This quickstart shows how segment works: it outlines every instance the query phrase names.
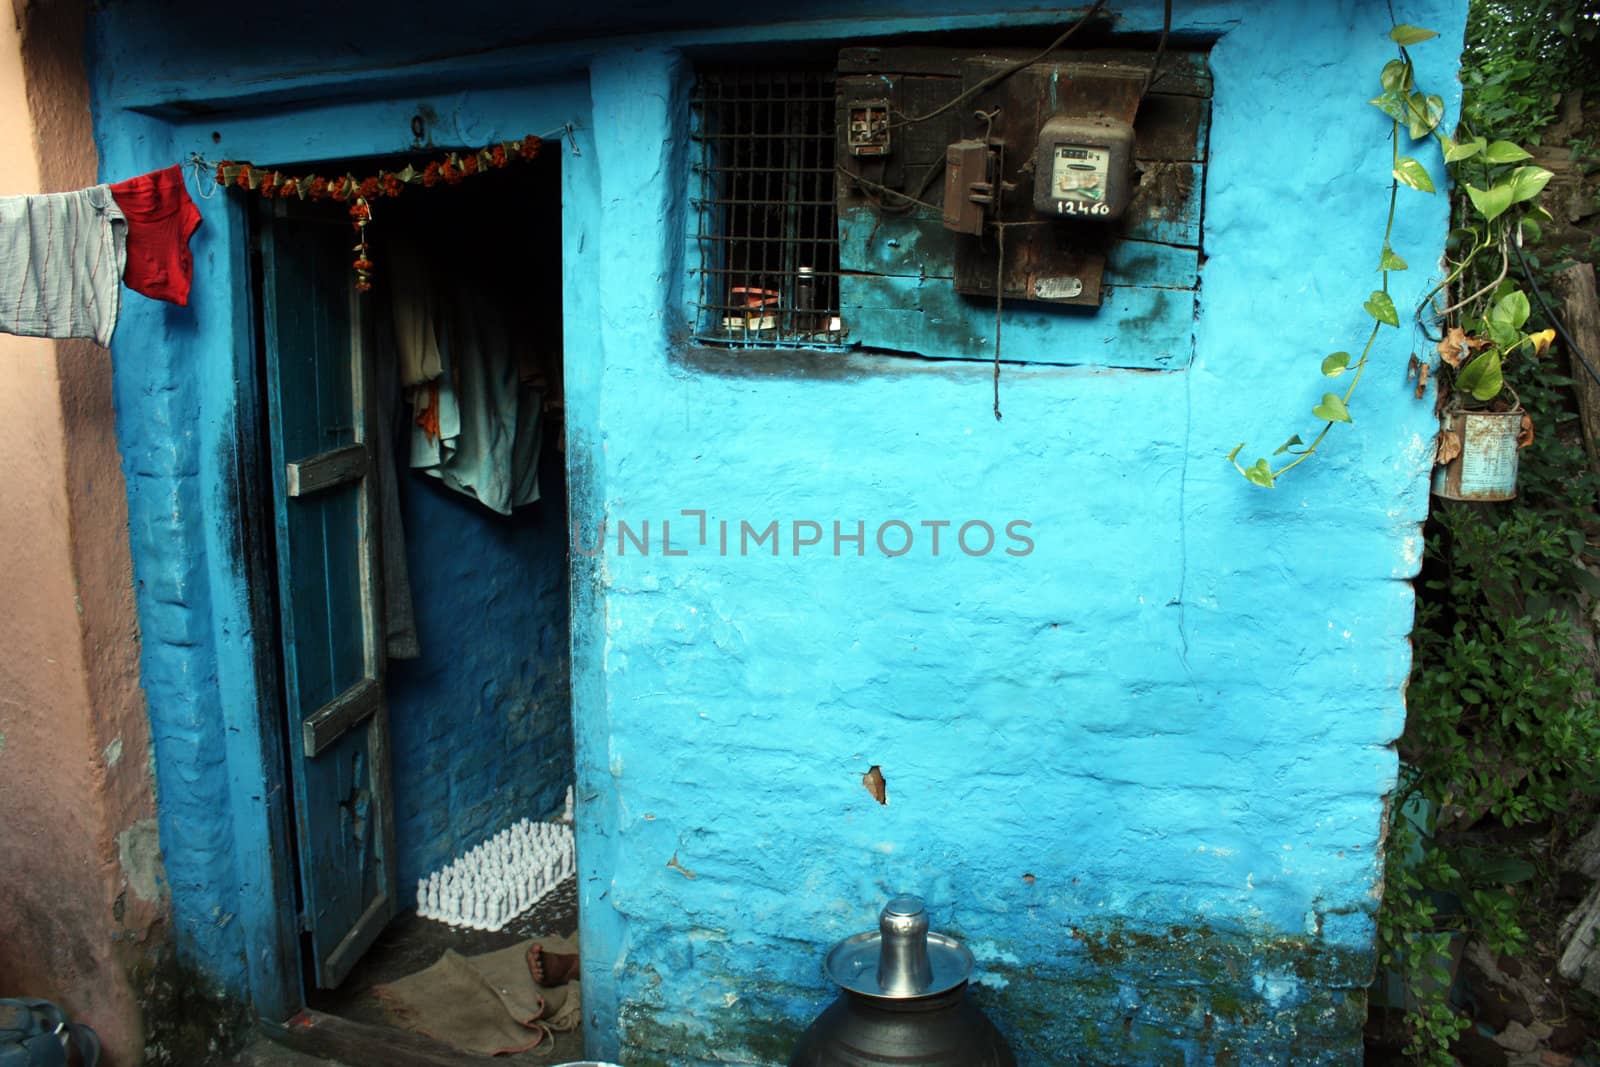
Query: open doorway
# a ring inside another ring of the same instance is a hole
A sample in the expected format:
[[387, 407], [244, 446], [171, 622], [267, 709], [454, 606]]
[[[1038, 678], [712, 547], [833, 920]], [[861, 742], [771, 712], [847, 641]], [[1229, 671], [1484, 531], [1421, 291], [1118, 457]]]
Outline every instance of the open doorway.
[[[395, 983], [436, 963], [448, 949], [468, 958], [526, 942], [577, 934], [575, 879], [506, 875], [507, 892], [455, 903], [461, 926], [418, 915], [418, 888], [492, 841], [529, 840], [530, 823], [560, 824], [573, 778], [567, 494], [562, 395], [562, 286], [559, 152], [529, 161], [373, 201], [368, 237], [373, 289], [355, 294], [351, 229], [341, 204], [274, 203], [261, 214], [261, 377], [268, 402], [285, 738], [293, 800], [307, 1006], [373, 1026], [414, 1024], [390, 993]], [[555, 1060], [582, 1058], [582, 1029], [553, 1033]], [[404, 167], [404, 160], [361, 160], [327, 167], [359, 176]], [[551, 1061], [547, 1035], [526, 1056]]]

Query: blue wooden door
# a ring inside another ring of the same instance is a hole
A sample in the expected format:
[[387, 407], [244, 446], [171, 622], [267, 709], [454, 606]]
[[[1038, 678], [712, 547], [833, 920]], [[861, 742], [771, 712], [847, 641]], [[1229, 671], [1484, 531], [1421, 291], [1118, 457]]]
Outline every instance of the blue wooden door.
[[338, 217], [305, 218], [278, 203], [262, 234], [263, 295], [280, 623], [304, 930], [309, 934], [318, 985], [337, 986], [398, 909], [380, 617], [381, 573], [377, 563], [373, 400], [361, 294], [354, 292], [349, 224]]

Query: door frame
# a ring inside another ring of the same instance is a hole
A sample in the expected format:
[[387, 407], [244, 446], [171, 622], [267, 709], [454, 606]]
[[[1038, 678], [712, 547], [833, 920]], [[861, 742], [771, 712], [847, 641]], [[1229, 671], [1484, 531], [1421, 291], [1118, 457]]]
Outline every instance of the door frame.
[[[261, 281], [252, 264], [250, 211], [244, 202], [226, 204], [226, 232], [221, 239], [235, 285], [230, 300], [233, 454], [223, 483], [224, 507], [233, 516], [232, 573], [246, 649], [232, 678], [218, 678], [247, 699], [226, 699], [228, 778], [238, 875], [238, 920], [244, 934], [250, 1005], [255, 1016], [272, 1031], [307, 1016], [291, 813], [281, 671], [278, 645], [271, 461], [257, 317], [260, 313]], [[528, 132], [568, 128], [564, 140], [548, 142], [551, 150], [562, 150], [562, 295], [565, 319], [563, 369], [567, 380], [597, 377], [573, 372], [574, 339], [585, 335], [571, 328], [575, 307], [592, 308], [591, 260], [579, 262], [583, 225], [591, 220], [599, 182], [589, 124], [589, 85], [583, 77], [473, 94], [479, 105], [478, 128], [501, 130], [487, 139], [516, 138]], [[449, 149], [397, 145], [383, 135], [393, 131], [395, 109], [415, 110], [414, 98], [340, 108], [349, 126], [318, 158], [339, 159], [392, 155], [431, 156]], [[305, 140], [294, 136], [299, 109], [291, 105], [274, 115], [230, 125], [230, 130], [262, 125], [257, 160], [275, 160], [287, 168], [306, 153]], [[576, 449], [568, 447], [566, 467], [569, 516], [594, 495], [583, 490], [591, 473]], [[576, 621], [580, 591], [587, 583], [575, 556], [569, 563], [569, 609]], [[572, 711], [576, 723], [580, 706], [576, 625], [568, 625], [574, 679]], [[208, 141], [195, 141], [195, 153], [216, 152]]]

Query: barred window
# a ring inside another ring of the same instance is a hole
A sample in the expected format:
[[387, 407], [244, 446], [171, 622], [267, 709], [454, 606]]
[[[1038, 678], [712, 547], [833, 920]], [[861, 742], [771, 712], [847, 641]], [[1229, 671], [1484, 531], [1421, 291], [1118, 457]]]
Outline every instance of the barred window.
[[839, 255], [835, 210], [835, 81], [831, 71], [701, 70], [692, 97], [697, 194], [695, 200], [695, 339], [721, 345], [757, 347], [839, 347], [845, 332], [839, 314]]

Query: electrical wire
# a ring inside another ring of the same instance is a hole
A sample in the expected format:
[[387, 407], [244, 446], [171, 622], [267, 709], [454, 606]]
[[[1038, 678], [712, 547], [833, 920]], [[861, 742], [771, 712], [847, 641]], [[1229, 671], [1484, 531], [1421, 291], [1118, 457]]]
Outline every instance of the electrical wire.
[[1600, 385], [1600, 373], [1578, 346], [1550, 305], [1534, 277], [1533, 272], [1522, 251], [1519, 239], [1513, 245], [1525, 279], [1528, 283], [1544, 314], [1562, 339], [1572, 357], [1580, 363], [1599, 387]]
[[1146, 76], [1140, 95], [1141, 100], [1150, 89], [1156, 78], [1164, 53], [1170, 32], [1172, 17], [1172, 0], [1164, 0], [1163, 27], [1154, 58], [1150, 69]]
[[932, 111], [920, 116], [905, 116], [898, 122], [888, 124], [891, 129], [928, 121], [952, 109], [971, 97], [994, 86], [1027, 67], [1043, 60], [1053, 53], [1105, 6], [1107, 0], [1096, 0], [1091, 8], [1037, 55], [1020, 60], [982, 80]]
[[837, 173], [883, 196], [891, 196], [908, 203], [943, 215], [943, 205], [936, 205], [891, 188], [850, 171], [842, 164], [836, 164], [835, 169]]
[[1001, 421], [1002, 415], [1000, 403], [1001, 348], [1005, 255], [1005, 227], [1000, 224], [997, 228], [997, 262], [995, 286], [995, 323], [993, 381], [993, 414], [996, 421]]
[[[910, 194], [891, 190], [893, 196], [899, 197], [902, 202], [893, 204], [888, 203], [882, 198], [870, 199], [873, 206], [883, 213], [895, 215], [909, 214], [915, 207], [925, 202], [916, 199], [925, 194], [934, 181], [946, 167], [946, 160], [941, 156], [933, 161], [925, 170], [921, 179], [915, 183]], [[879, 188], [887, 189], [886, 185], [877, 182]], [[844, 171], [852, 177], [858, 177], [852, 172]]]

